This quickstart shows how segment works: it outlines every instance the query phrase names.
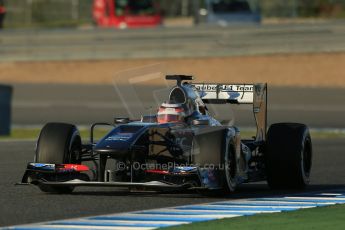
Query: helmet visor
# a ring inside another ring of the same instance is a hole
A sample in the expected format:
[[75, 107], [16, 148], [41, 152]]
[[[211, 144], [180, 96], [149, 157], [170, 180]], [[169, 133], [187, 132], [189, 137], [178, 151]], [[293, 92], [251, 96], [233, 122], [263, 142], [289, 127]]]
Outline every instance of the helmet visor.
[[182, 116], [178, 115], [166, 114], [159, 114], [157, 117], [157, 119], [158, 123], [162, 123], [177, 122], [181, 122], [182, 120]]

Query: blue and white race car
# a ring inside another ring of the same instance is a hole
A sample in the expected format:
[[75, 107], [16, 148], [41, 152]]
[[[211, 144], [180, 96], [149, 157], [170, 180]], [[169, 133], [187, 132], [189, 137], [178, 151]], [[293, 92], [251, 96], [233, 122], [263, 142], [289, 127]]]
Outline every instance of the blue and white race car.
[[[175, 80], [176, 84], [171, 90], [166, 102], [162, 103], [155, 115], [143, 116], [137, 120], [122, 118], [115, 119], [112, 130], [95, 144], [92, 130], [102, 122], [91, 125], [91, 143], [83, 144], [77, 128], [73, 124], [57, 123], [49, 123], [44, 126], [38, 139], [34, 162], [29, 162], [21, 183], [37, 185], [43, 192], [70, 193], [77, 186], [123, 187], [133, 190], [156, 190], [160, 191], [195, 190], [225, 194], [233, 192], [239, 184], [266, 180], [271, 188], [302, 188], [309, 183], [312, 160], [312, 142], [307, 125], [292, 123], [280, 123], [271, 125], [267, 133], [267, 84], [236, 84], [192, 83], [192, 77], [183, 75], [167, 75], [166, 80]], [[208, 103], [252, 104], [257, 128], [256, 136], [251, 139], [241, 139], [239, 128], [233, 126], [223, 125], [210, 115], [207, 108]]]

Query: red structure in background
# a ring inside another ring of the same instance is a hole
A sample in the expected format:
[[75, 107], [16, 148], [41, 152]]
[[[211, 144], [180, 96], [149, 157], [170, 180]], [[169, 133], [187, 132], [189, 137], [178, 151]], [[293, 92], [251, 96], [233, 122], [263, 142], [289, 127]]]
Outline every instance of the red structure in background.
[[6, 10], [4, 2], [4, 0], [0, 0], [0, 29], [4, 28], [3, 27], [3, 22], [6, 14]]
[[160, 25], [162, 22], [162, 17], [160, 12], [158, 3], [152, 0], [94, 0], [93, 9], [93, 17], [97, 25], [101, 27], [112, 27], [124, 29], [125, 28], [137, 28], [154, 27]]

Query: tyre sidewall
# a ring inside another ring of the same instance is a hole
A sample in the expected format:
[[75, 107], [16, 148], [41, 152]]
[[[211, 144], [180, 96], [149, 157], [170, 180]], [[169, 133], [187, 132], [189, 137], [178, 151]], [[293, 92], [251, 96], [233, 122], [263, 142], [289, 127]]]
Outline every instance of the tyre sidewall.
[[[279, 123], [271, 126], [268, 132], [265, 152], [267, 180], [271, 188], [299, 188], [303, 187], [309, 183], [312, 154], [311, 139], [308, 128], [304, 124], [290, 123]], [[308, 159], [304, 159], [304, 153], [306, 148], [310, 148], [310, 156]], [[305, 160], [309, 161], [309, 169], [305, 169], [304, 164]]]
[[[223, 181], [223, 189], [225, 193], [229, 193], [234, 192], [237, 186], [236, 177], [237, 167], [236, 169], [237, 164], [236, 159], [236, 154], [235, 143], [232, 136], [228, 134], [232, 132], [229, 132], [224, 139], [223, 149], [222, 153]], [[232, 173], [236, 175], [231, 175], [231, 170], [235, 170], [236, 171]], [[230, 167], [230, 163], [232, 166], [233, 168]]]
[[[81, 140], [79, 132], [75, 126], [73, 125], [61, 123], [47, 123], [43, 128], [40, 133], [36, 146], [35, 162], [44, 163], [53, 163], [57, 164], [72, 163], [77, 163], [80, 157], [76, 155], [76, 152], [80, 152], [81, 148]], [[75, 152], [71, 152], [74, 148]]]

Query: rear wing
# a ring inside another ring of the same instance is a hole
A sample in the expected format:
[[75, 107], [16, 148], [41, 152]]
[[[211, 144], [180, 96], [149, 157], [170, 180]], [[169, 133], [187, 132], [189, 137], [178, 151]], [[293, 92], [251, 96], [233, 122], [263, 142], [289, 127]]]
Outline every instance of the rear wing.
[[215, 104], [229, 103], [236, 104], [253, 104], [253, 111], [257, 129], [256, 141], [263, 141], [266, 139], [267, 119], [267, 83], [245, 84], [225, 84], [203, 83], [191, 83], [199, 94], [204, 103]]
[[192, 84], [199, 93], [200, 96], [204, 103], [212, 103], [216, 104], [225, 103], [248, 104], [253, 104], [254, 84], [221, 84], [195, 83], [197, 84]]

